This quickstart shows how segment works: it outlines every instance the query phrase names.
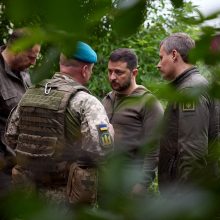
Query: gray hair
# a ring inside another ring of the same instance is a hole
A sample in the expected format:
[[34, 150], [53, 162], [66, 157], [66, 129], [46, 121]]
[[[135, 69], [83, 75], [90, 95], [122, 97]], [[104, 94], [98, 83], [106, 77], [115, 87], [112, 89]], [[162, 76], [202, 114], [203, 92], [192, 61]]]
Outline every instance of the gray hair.
[[182, 58], [184, 62], [188, 63], [188, 56], [191, 49], [195, 47], [195, 42], [190, 36], [185, 33], [174, 33], [169, 36], [162, 41], [161, 40], [160, 47], [163, 46], [165, 50], [168, 54], [172, 52], [172, 50], [174, 50], [178, 51]]

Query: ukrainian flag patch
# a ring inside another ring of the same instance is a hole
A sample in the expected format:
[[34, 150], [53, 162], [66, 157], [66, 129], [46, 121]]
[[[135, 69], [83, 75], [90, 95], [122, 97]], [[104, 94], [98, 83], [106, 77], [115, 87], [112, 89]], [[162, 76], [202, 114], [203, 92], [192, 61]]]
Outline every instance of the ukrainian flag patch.
[[109, 148], [107, 147], [112, 147], [112, 139], [109, 133], [108, 129], [107, 124], [99, 124], [97, 127], [99, 132], [99, 136], [100, 144], [102, 147]]
[[108, 129], [107, 125], [105, 124], [100, 124], [99, 127], [100, 131], [107, 131]]

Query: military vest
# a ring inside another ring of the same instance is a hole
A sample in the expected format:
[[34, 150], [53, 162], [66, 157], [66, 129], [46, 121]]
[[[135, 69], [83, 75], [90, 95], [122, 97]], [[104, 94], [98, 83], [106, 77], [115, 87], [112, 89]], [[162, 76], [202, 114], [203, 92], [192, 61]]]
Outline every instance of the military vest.
[[20, 116], [18, 128], [19, 128], [19, 133], [16, 150], [17, 157], [23, 160], [48, 161], [47, 166], [48, 166], [54, 163], [51, 161], [61, 161], [62, 153], [66, 145], [65, 130], [65, 112], [70, 98], [75, 95], [78, 91], [82, 91], [90, 92], [84, 87], [74, 82], [68, 82], [63, 79], [53, 79], [49, 80], [46, 80], [28, 90], [23, 97], [20, 103]]

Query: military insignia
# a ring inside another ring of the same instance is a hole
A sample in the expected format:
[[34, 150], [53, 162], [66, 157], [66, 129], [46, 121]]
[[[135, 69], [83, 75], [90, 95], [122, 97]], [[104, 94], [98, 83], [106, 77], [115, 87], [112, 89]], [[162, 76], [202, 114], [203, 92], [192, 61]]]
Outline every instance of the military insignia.
[[96, 127], [98, 127], [99, 135], [100, 142], [101, 146], [106, 147], [111, 147], [112, 145], [112, 139], [109, 133], [108, 128], [106, 124], [100, 124]]
[[186, 112], [189, 111], [195, 111], [195, 102], [194, 101], [190, 101], [188, 102], [182, 103], [182, 110]]

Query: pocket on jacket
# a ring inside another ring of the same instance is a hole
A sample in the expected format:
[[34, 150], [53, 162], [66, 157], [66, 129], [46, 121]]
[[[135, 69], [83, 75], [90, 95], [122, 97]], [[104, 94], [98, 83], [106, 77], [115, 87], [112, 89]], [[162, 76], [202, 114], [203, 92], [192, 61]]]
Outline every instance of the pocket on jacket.
[[11, 90], [7, 90], [7, 91], [3, 89], [2, 91], [1, 89], [1, 93], [4, 100], [8, 100], [13, 98], [17, 96], [17, 93], [15, 91]]
[[3, 105], [5, 106], [1, 106], [5, 109], [9, 109], [9, 111], [14, 107], [17, 105], [20, 100], [17, 93], [14, 91], [8, 90], [10, 91], [2, 90], [1, 92], [3, 100], [4, 100], [4, 104]]

